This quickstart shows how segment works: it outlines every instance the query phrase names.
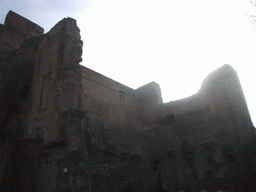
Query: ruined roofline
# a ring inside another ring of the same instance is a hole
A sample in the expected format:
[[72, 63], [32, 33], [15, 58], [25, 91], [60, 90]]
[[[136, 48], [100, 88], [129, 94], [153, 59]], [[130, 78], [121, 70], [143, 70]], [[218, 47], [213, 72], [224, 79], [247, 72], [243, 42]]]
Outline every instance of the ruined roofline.
[[143, 86], [142, 86], [135, 90], [135, 91], [141, 95], [139, 96], [143, 98], [150, 97], [157, 97], [158, 99], [158, 104], [162, 104], [163, 102], [162, 96], [161, 89], [159, 84], [153, 81], [149, 83]]
[[9, 11], [5, 18], [5, 20], [4, 25], [0, 24], [0, 51], [10, 51], [17, 50], [21, 47], [22, 42], [29, 38], [43, 35], [44, 31], [44, 29], [38, 25], [12, 11]]
[[206, 77], [202, 82], [201, 87], [199, 91], [205, 88], [210, 83], [213, 81], [225, 78], [228, 76], [226, 75], [233, 74], [237, 76], [237, 80], [239, 80], [237, 74], [237, 73], [234, 68], [230, 65], [228, 64], [224, 64], [224, 65], [220, 67], [209, 73]]
[[[56, 35], [61, 31], [65, 31], [65, 33], [78, 39], [81, 40], [80, 31], [80, 30], [76, 23], [78, 22], [74, 19], [69, 17], [66, 18], [64, 18], [61, 20], [50, 29], [49, 32], [45, 33], [51, 38], [52, 38]], [[75, 29], [73, 28], [77, 29], [75, 31], [70, 29]]]
[[238, 83], [239, 81], [239, 77], [238, 79], [237, 73], [234, 68], [230, 65], [229, 64], [225, 64], [220, 67], [209, 73], [206, 76], [202, 81], [200, 89], [195, 93], [189, 96], [179, 99], [171, 101], [169, 101], [162, 104], [172, 104], [176, 102], [183, 102], [187, 100], [188, 100], [189, 103], [191, 99], [196, 99], [200, 93], [207, 91], [205, 90], [211, 87], [210, 86], [210, 85], [213, 81], [222, 79], [227, 77], [224, 75], [231, 74], [235, 74], [237, 77]]
[[[136, 89], [134, 89], [121, 83], [106, 76], [91, 69], [80, 64], [79, 65], [82, 69], [87, 70], [90, 72], [94, 73], [104, 79], [108, 81], [112, 82], [117, 85], [118, 85], [131, 92], [132, 92], [137, 99], [148, 96], [156, 95], [159, 97], [160, 97], [161, 102], [159, 103], [162, 103], [162, 98], [160, 85], [157, 83], [153, 81], [140, 87]], [[147, 90], [145, 93], [145, 89], [152, 87], [151, 88], [153, 89]], [[121, 89], [123, 88], [120, 88], [120, 91], [126, 91]]]
[[42, 27], [26, 18], [10, 10], [7, 14], [4, 22], [4, 26], [10, 27], [21, 30], [23, 32], [33, 33], [31, 35], [34, 33], [38, 35], [40, 35], [44, 34], [44, 29]]
[[[205, 90], [205, 88], [209, 87], [209, 83], [208, 82], [212, 81], [217, 78], [225, 76], [225, 74], [227, 74], [232, 73], [237, 75], [237, 73], [232, 66], [228, 64], [224, 64], [224, 65], [211, 72], [202, 80], [201, 87], [198, 91], [198, 92], [186, 97], [179, 99], [171, 101], [159, 103], [159, 105], [170, 104], [172, 104], [176, 102], [182, 102], [186, 100], [188, 100], [188, 102], [192, 99], [196, 99], [201, 92]], [[154, 81], [151, 82], [141, 86], [139, 88], [135, 89], [134, 89], [119, 82], [110, 78], [91, 69], [80, 64], [81, 67], [91, 71], [94, 73], [95, 73], [103, 78], [107, 79], [128, 89], [132, 91], [134, 91], [138, 93], [143, 92], [142, 90], [148, 87], [149, 87], [153, 88], [150, 90], [154, 92], [162, 99], [162, 95], [160, 85]], [[157, 87], [159, 87], [160, 93], [156, 93], [159, 91], [153, 90]], [[237, 79], [238, 81], [240, 80], [238, 79]]]
[[[143, 94], [143, 92], [146, 92], [146, 94], [154, 94], [158, 96], [158, 97], [162, 99], [161, 89], [159, 84], [153, 81], [147, 84], [143, 85], [136, 89], [134, 89], [121, 83], [103, 75], [84, 66], [83, 67], [80, 63], [80, 66], [92, 71], [103, 78], [103, 79], [107, 79], [112, 82], [126, 88], [127, 89], [133, 92], [135, 92], [139, 94]], [[68, 26], [72, 23], [73, 26], [76, 22], [75, 19], [71, 18], [67, 17], [69, 18], [65, 18], [60, 21], [53, 27], [51, 29], [48, 33], [49, 37], [54, 37], [60, 29], [61, 30], [65, 30], [65, 34], [66, 33], [79, 39], [81, 38], [79, 34], [80, 30], [78, 30], [74, 33], [75, 32], [68, 29], [73, 27], [72, 26]], [[208, 87], [208, 83], [207, 83], [215, 73], [218, 76], [222, 75], [228, 71], [235, 71], [231, 66], [226, 64], [212, 72], [202, 81], [201, 88], [198, 92], [188, 97], [176, 100], [177, 101], [183, 100], [197, 95], [205, 86]], [[36, 24], [25, 18], [17, 14], [12, 11], [9, 11], [6, 17], [5, 24], [5, 25], [9, 25], [8, 23], [12, 24], [16, 27], [18, 27], [17, 23], [15, 22], [16, 20], [20, 20], [24, 21], [21, 23], [28, 23], [32, 24], [36, 26], [36, 29], [40, 29], [43, 34], [43, 28], [42, 28]], [[68, 22], [68, 20], [71, 20], [75, 22], [69, 22]], [[167, 103], [174, 102], [172, 101], [168, 102], [165, 103]], [[12, 19], [14, 20], [13, 22]]]
[[136, 90], [132, 88], [117, 81], [112, 79], [113, 78], [108, 77], [104, 75], [89, 68], [80, 64], [79, 65], [80, 67], [90, 71], [94, 73], [95, 73], [103, 78], [104, 78], [115, 83], [116, 84], [118, 84], [132, 91], [134, 91]]
[[145, 86], [152, 85], [150, 84], [154, 85], [153, 84], [157, 86], [161, 86], [159, 84], [154, 81], [152, 81], [148, 83], [139, 87], [136, 89], [134, 90], [138, 90], [144, 87]]

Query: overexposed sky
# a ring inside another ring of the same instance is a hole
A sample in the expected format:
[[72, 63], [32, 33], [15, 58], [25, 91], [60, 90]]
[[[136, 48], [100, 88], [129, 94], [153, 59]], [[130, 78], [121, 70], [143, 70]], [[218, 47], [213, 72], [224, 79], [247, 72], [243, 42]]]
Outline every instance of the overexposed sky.
[[0, 5], [0, 23], [4, 22], [5, 16], [10, 9], [43, 27], [47, 33], [59, 20], [65, 17], [71, 17], [76, 19], [81, 32], [82, 39], [84, 43], [83, 50], [83, 60], [81, 64], [134, 89], [153, 81], [157, 82], [161, 87], [164, 102], [181, 99], [190, 96], [198, 91], [204, 78], [215, 69], [227, 63], [234, 67], [237, 72], [241, 82], [254, 125], [256, 121], [256, 92], [254, 88], [256, 80], [255, 69], [256, 59], [255, 55], [256, 45], [256, 26], [250, 19], [249, 14], [256, 15], [256, 9], [249, 0], [196, 0], [192, 1], [186, 0], [180, 1], [172, 0], [56, 0], [1, 0]]

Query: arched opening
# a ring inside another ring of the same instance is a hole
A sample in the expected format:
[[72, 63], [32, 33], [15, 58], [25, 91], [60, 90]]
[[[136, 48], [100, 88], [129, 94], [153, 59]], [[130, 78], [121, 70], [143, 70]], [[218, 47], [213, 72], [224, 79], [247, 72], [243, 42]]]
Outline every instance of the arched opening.
[[205, 143], [201, 145], [201, 153], [204, 158], [206, 165], [211, 166], [215, 163], [214, 152], [214, 151], [211, 145], [207, 143]]
[[236, 153], [233, 147], [229, 145], [222, 147], [222, 149], [224, 161], [230, 164], [235, 163], [236, 161], [236, 157], [237, 159]]
[[207, 158], [207, 162], [209, 166], [212, 166], [214, 161], [212, 156], [208, 156]]
[[189, 169], [192, 169], [194, 167], [193, 164], [193, 158], [191, 157], [187, 157], [186, 161], [187, 159], [187, 165]]
[[183, 160], [184, 158], [185, 165], [187, 168], [189, 172], [195, 170], [195, 166], [194, 157], [192, 152], [187, 152], [189, 153], [185, 153], [183, 156]]

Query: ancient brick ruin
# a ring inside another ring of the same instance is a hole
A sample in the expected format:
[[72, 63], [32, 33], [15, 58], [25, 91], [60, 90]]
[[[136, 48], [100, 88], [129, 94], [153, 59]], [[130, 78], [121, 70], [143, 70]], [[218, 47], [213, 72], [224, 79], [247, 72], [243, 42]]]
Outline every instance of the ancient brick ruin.
[[4, 25], [0, 25], [0, 191], [34, 191], [38, 192], [69, 191], [98, 191], [125, 192], [174, 191], [183, 190], [198, 191], [202, 190], [251, 191], [255, 188], [256, 155], [255, 132], [237, 74], [231, 66], [225, 65], [208, 75], [197, 94], [182, 100], [163, 103], [159, 84], [152, 82], [134, 90], [85, 67], [80, 65], [83, 44], [80, 38], [79, 30], [74, 19], [66, 18], [59, 22], [47, 33], [39, 26], [11, 11], [7, 15]]

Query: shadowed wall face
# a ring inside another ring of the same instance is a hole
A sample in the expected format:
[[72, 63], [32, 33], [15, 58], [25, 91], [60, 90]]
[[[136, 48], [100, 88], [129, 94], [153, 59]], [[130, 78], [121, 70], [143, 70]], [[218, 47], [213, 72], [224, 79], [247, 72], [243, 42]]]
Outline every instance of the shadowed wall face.
[[[189, 189], [191, 182], [200, 180], [234, 176], [252, 171], [255, 164], [255, 129], [252, 124], [237, 74], [231, 66], [225, 65], [207, 76], [198, 93], [188, 98], [163, 104], [160, 87], [157, 83], [152, 82], [135, 90], [130, 88], [80, 65], [82, 52], [82, 43], [76, 21], [70, 18], [65, 18], [53, 27], [48, 33], [43, 35], [43, 30], [38, 26], [11, 11], [7, 16], [5, 25], [0, 25], [0, 98], [1, 110], [0, 119], [1, 143], [0, 180], [8, 183], [16, 181], [12, 189], [6, 185], [0, 186], [5, 189], [17, 191], [27, 188], [37, 191], [70, 191], [74, 190], [103, 191], [161, 191], [171, 191], [181, 189]], [[30, 171], [26, 171], [29, 161], [33, 167], [32, 171], [35, 176], [28, 185], [14, 175], [20, 175], [27, 181], [31, 179]], [[14, 36], [20, 36], [17, 40], [13, 40]], [[22, 26], [17, 25], [22, 20]], [[13, 37], [7, 38], [8, 33]]]

